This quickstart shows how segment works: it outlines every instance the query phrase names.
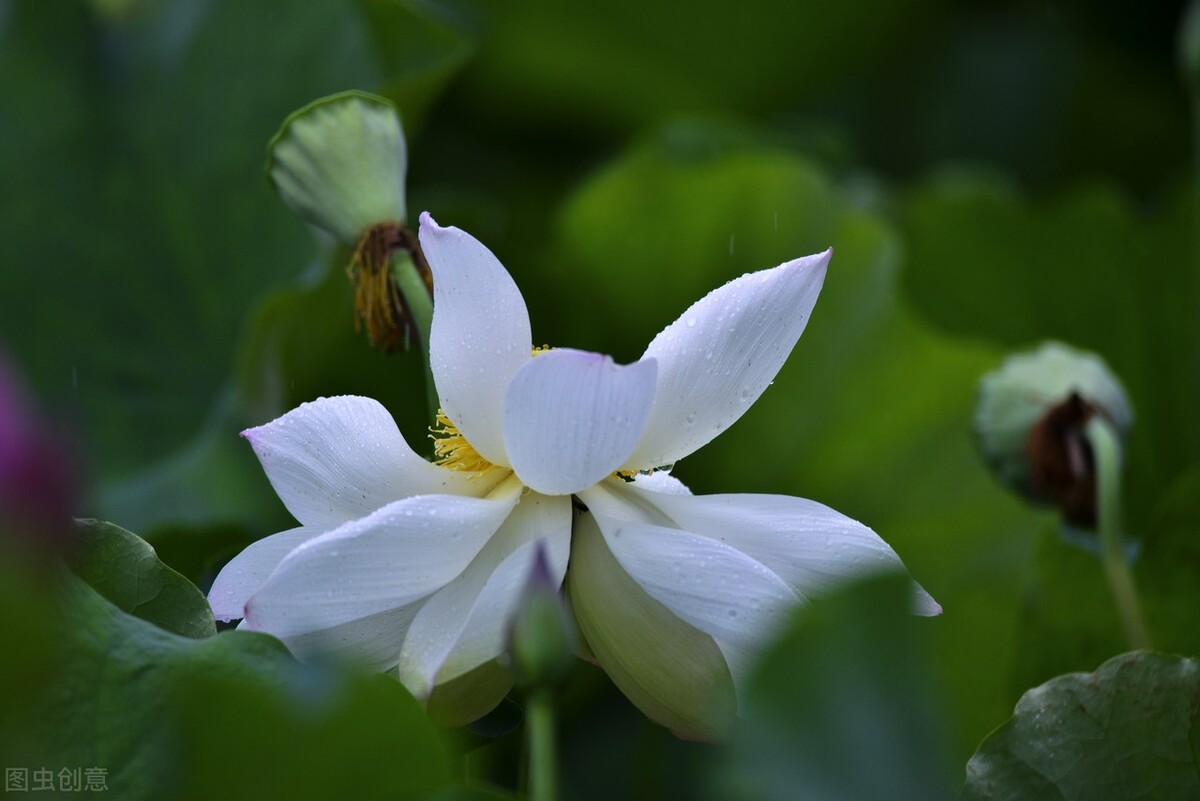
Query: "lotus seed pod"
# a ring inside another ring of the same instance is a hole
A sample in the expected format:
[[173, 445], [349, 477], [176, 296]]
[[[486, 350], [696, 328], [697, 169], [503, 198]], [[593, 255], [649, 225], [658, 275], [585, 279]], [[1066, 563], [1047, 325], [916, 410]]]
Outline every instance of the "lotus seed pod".
[[289, 116], [268, 146], [267, 175], [284, 203], [303, 219], [350, 247], [356, 246], [366, 229], [379, 224], [403, 222], [406, 214], [405, 181], [407, 169], [407, 146], [396, 108], [386, 99], [361, 92], [346, 92], [315, 101]]

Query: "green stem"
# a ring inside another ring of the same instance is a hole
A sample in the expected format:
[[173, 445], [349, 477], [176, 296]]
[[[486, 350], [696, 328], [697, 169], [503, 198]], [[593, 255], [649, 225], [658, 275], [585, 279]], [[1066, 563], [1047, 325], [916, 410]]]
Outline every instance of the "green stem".
[[406, 308], [416, 329], [426, 373], [426, 396], [430, 411], [430, 420], [435, 419], [440, 405], [431, 369], [429, 342], [433, 311], [433, 302], [421, 276], [413, 262], [411, 254], [400, 249], [391, 255], [391, 265], [397, 286], [404, 298]]
[[1092, 447], [1096, 472], [1097, 512], [1101, 556], [1107, 580], [1128, 642], [1133, 649], [1149, 649], [1150, 643], [1133, 579], [1124, 552], [1121, 530], [1121, 476], [1122, 458], [1120, 442], [1110, 423], [1100, 415], [1094, 415], [1086, 426], [1085, 434]]
[[557, 772], [555, 746], [553, 693], [548, 689], [537, 689], [528, 698], [526, 712], [526, 723], [529, 741], [529, 801], [554, 801], [557, 797]]

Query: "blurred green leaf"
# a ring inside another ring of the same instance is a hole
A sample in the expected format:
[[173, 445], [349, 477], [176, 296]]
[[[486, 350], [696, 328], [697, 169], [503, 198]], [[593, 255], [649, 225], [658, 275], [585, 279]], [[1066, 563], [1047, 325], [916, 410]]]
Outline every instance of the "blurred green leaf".
[[1200, 706], [1200, 664], [1196, 660], [1146, 652], [1135, 652], [1112, 658], [1093, 673], [1078, 673], [1060, 676], [1024, 694], [1009, 721], [988, 738], [968, 764], [963, 801], [1010, 799], [1024, 801], [1118, 801], [1122, 799], [1193, 799], [1200, 796], [1200, 759], [1190, 741]]
[[[108, 474], [137, 468], [181, 445], [202, 419], [228, 373], [229, 356], [245, 311], [261, 289], [295, 274], [309, 245], [302, 226], [272, 195], [262, 175], [264, 144], [287, 113], [321, 93], [376, 80], [361, 24], [348, 10], [348, 1], [297, 6], [275, 1], [251, 5], [221, 0], [192, 6], [188, 14], [173, 13], [171, 4], [143, 4], [128, 19], [101, 22], [86, 2], [11, 4], [10, 20], [0, 32], [0, 69], [21, 75], [0, 88], [6, 146], [0, 156], [0, 178], [23, 189], [0, 204], [7, 267], [0, 275], [2, 293], [27, 299], [8, 308], [1, 328], [34, 381], [55, 403], [71, 402], [77, 409], [95, 459]], [[49, 269], [55, 269], [60, 291], [44, 292]], [[47, 224], [71, 235], [46, 237]]]
[[861, 160], [894, 175], [912, 176], [951, 161], [967, 160], [996, 166], [1030, 186], [1042, 188], [1099, 175], [1111, 176], [1141, 195], [1154, 197], [1161, 191], [1164, 179], [1179, 175], [1188, 157], [1186, 114], [1171, 65], [1164, 59], [1179, 10], [1108, 5], [1042, 7], [1022, 4], [958, 4], [907, 42], [912, 54], [865, 78], [866, 101], [831, 103], [833, 114], [850, 110], [863, 154]]
[[[396, 801], [421, 798], [448, 782], [448, 757], [423, 711], [393, 677], [378, 675], [334, 682], [329, 676], [313, 683], [307, 703], [298, 705], [286, 693], [272, 692], [226, 677], [196, 677], [182, 693], [182, 718], [179, 741], [184, 757], [181, 797], [201, 801], [215, 798], [252, 801], [269, 797], [317, 801], [344, 796], [350, 787], [354, 798]], [[230, 755], [245, 755], [253, 758], [231, 759]]]
[[200, 586], [207, 587], [213, 576], [213, 571], [255, 539], [291, 526], [291, 519], [276, 496], [250, 446], [235, 432], [247, 426], [243, 415], [238, 409], [235, 391], [228, 390], [222, 393], [204, 425], [182, 449], [152, 464], [128, 480], [107, 484], [99, 494], [98, 503], [120, 522], [144, 532], [146, 540], [156, 549], [161, 560]]
[[[228, 0], [191, 4], [139, 3], [119, 15], [100, 15], [83, 0], [58, 3], [7, 2], [0, 31], [0, 139], [0, 183], [21, 189], [0, 198], [0, 235], [5, 240], [0, 295], [17, 299], [0, 318], [0, 332], [51, 404], [71, 406], [101, 480], [98, 513], [148, 532], [151, 524], [179, 522], [176, 487], [159, 497], [124, 486], [121, 479], [165, 485], [168, 479], [141, 471], [172, 453], [168, 473], [209, 445], [191, 437], [213, 411], [228, 379], [240, 325], [265, 289], [298, 275], [315, 248], [303, 225], [275, 198], [262, 174], [266, 142], [287, 114], [316, 97], [344, 89], [385, 87], [405, 100], [404, 112], [417, 116], [470, 50], [470, 28], [421, 3], [342, 0], [298, 5], [277, 0], [251, 4]], [[232, 492], [210, 508], [209, 518], [225, 521], [240, 508]], [[223, 457], [196, 468], [220, 481]], [[132, 495], [139, 501], [135, 519], [121, 517]], [[238, 414], [228, 430], [232, 434], [246, 423]]]
[[120, 799], [195, 798], [260, 798], [282, 793], [286, 798], [326, 799], [352, 784], [360, 798], [415, 798], [441, 785], [448, 778], [444, 751], [419, 706], [396, 681], [383, 676], [355, 679], [319, 668], [298, 665], [276, 639], [251, 632], [226, 632], [199, 640], [180, 637], [123, 612], [78, 579], [66, 575], [62, 585], [62, 620], [57, 635], [60, 651], [52, 683], [35, 702], [25, 723], [27, 762], [34, 764], [106, 767], [108, 788]]
[[914, 193], [905, 207], [909, 245], [904, 286], [913, 305], [932, 322], [952, 334], [990, 340], [1013, 348], [1050, 337], [1100, 353], [1129, 390], [1136, 415], [1129, 441], [1128, 480], [1131, 512], [1146, 514], [1163, 488], [1200, 455], [1200, 295], [1194, 265], [1195, 205], [1187, 194], [1152, 216], [1140, 216], [1110, 187], [1081, 188], [1048, 201], [1028, 202], [1002, 182], [963, 174], [932, 180]]
[[463, 784], [445, 789], [427, 797], [427, 801], [514, 801], [523, 797], [499, 789], [480, 785]]
[[409, 135], [420, 128], [427, 109], [474, 52], [479, 23], [471, 1], [454, 3], [428, 3], [421, 0], [360, 0], [359, 6], [365, 18], [383, 78], [379, 91], [395, 101], [403, 113], [402, 123]]
[[215, 671], [230, 674], [261, 688], [281, 682], [296, 665], [280, 642], [264, 635], [232, 632], [197, 640], [171, 634], [147, 622], [126, 614], [78, 579], [68, 576], [62, 583], [62, 624], [57, 636], [62, 653], [51, 689], [37, 706], [31, 725], [44, 752], [37, 755], [44, 764], [97, 766], [108, 769], [108, 787], [119, 797], [133, 800], [159, 798], [172, 783], [171, 720], [176, 699], [174, 684]]
[[[727, 746], [682, 740], [660, 725], [653, 723], [626, 698], [598, 666], [581, 660], [559, 696], [560, 721], [560, 765], [563, 797], [577, 801], [610, 801], [614, 799], [702, 799], [715, 762]], [[501, 740], [472, 754], [485, 758], [496, 754], [505, 743]]]
[[861, 583], [831, 598], [797, 612], [789, 629], [763, 656], [743, 703], [743, 720], [719, 778], [713, 798], [759, 800], [805, 798], [854, 801], [872, 799], [927, 801], [949, 798], [955, 776], [942, 716], [943, 704], [929, 658], [927, 633], [937, 622], [915, 619], [906, 613], [911, 588], [905, 578], [890, 576]]
[[494, 13], [479, 55], [465, 77], [472, 105], [489, 113], [495, 127], [533, 129], [549, 115], [562, 124], [593, 131], [624, 130], [676, 114], [711, 110], [764, 111], [788, 106], [804, 95], [892, 58], [935, 16], [936, 0], [905, 0], [884, 5], [857, 2], [823, 5], [789, 3], [785, 0], [758, 0], [736, 14], [724, 13], [720, 7], [673, 0], [651, 4], [622, 0], [595, 7], [573, 7], [543, 0], [519, 0]]
[[[257, 537], [252, 534], [262, 534], [271, 530], [264, 522], [261, 528], [250, 529], [233, 525], [169, 525], [156, 527], [152, 531], [152, 538], [147, 540], [155, 549], [162, 561], [178, 571], [198, 586], [204, 588], [209, 587], [217, 572], [224, 563], [251, 544]], [[280, 531], [289, 524], [281, 523]]]
[[18, 727], [11, 725], [14, 719], [52, 678], [56, 656], [52, 628], [55, 619], [53, 613], [53, 598], [46, 575], [39, 570], [31, 570], [25, 554], [11, 547], [11, 542], [0, 539], [0, 639], [12, 657], [0, 660], [0, 685], [6, 689], [0, 701], [0, 753], [17, 753], [18, 741], [24, 738]]
[[68, 555], [72, 571], [102, 596], [122, 610], [174, 634], [198, 639], [214, 635], [217, 631], [211, 609], [204, 595], [187, 579], [159, 561], [154, 548], [133, 533], [111, 523], [92, 520], [79, 520], [76, 524], [80, 545]]
[[975, 453], [969, 425], [977, 377], [1000, 361], [1000, 351], [939, 336], [920, 321], [897, 295], [900, 242], [893, 227], [862, 203], [863, 193], [839, 185], [807, 159], [696, 124], [669, 128], [600, 171], [564, 208], [558, 251], [549, 255], [540, 273], [509, 264], [530, 305], [535, 340], [613, 353], [620, 362], [637, 358], [653, 335], [701, 296], [735, 276], [830, 247], [835, 248], [830, 270], [810, 324], [774, 384], [732, 429], [676, 466], [674, 473], [697, 492], [773, 492], [813, 498], [870, 525], [897, 550], [912, 573], [947, 610], [932, 629], [950, 690], [962, 761], [1017, 699], [1009, 684], [1020, 584], [1035, 533], [1046, 519], [1017, 502], [991, 481]]
[[125, 480], [106, 484], [98, 494], [98, 502], [112, 518], [131, 528], [145, 532], [146, 539], [159, 548], [164, 538], [186, 532], [193, 546], [186, 562], [176, 561], [177, 551], [159, 549], [164, 561], [198, 582], [197, 567], [206, 568], [217, 553], [231, 542], [245, 543], [273, 528], [282, 529], [290, 520], [274, 493], [250, 447], [237, 433], [249, 425], [238, 407], [237, 394], [229, 388], [216, 399], [207, 419], [186, 445], [166, 457], [146, 465], [144, 470]]
[[[1019, 631], [1014, 687], [1029, 688], [1067, 671], [1083, 670], [1127, 648], [1098, 555], [1063, 539], [1057, 525], [1048, 526], [1039, 540]], [[1196, 580], [1196, 565], [1200, 563], [1200, 463], [1186, 472], [1166, 494], [1155, 513], [1143, 520], [1129, 520], [1125, 527], [1137, 541], [1137, 555], [1131, 567], [1153, 644], [1162, 651], [1200, 655], [1200, 628], [1196, 627], [1195, 610], [1200, 608], [1200, 584]]]
[[0, 640], [4, 643], [5, 657], [0, 663], [0, 685], [5, 689], [0, 695], [0, 751], [7, 766], [14, 767], [31, 764], [42, 755], [31, 725], [43, 712], [38, 700], [52, 687], [62, 659], [54, 634], [54, 625], [57, 621], [54, 611], [53, 576], [30, 570], [28, 563], [10, 548], [11, 543], [0, 541]]
[[238, 353], [237, 378], [242, 406], [255, 425], [265, 423], [296, 406], [320, 396], [361, 395], [377, 399], [391, 411], [410, 445], [419, 453], [431, 452], [428, 439], [429, 420], [425, 402], [425, 372], [417, 349], [387, 355], [369, 347], [363, 334], [355, 332], [352, 288], [344, 269], [350, 258], [348, 249], [324, 249], [314, 267], [302, 278], [270, 294], [255, 311]]
[[1193, 1], [1188, 3], [1180, 23], [1178, 46], [1178, 60], [1185, 79], [1190, 84], [1193, 94], [1193, 107], [1199, 99], [1195, 94], [1200, 87], [1200, 5]]
[[957, 4], [934, 0], [824, 4], [753, 0], [732, 16], [721, 4], [671, 1], [647, 5], [620, 0], [592, 8], [564, 7], [545, 0], [516, 0], [495, 14], [477, 56], [448, 98], [453, 116], [485, 123], [489, 139], [504, 135], [516, 149], [535, 139], [540, 149], [578, 165], [580, 151], [604, 155], [614, 139], [687, 114], [710, 114], [721, 119], [750, 118], [770, 124], [803, 149], [833, 154], [838, 163], [865, 165], [888, 175], [908, 177], [951, 159], [972, 159], [998, 165], [1033, 185], [1051, 186], [1067, 177], [1113, 174], [1142, 194], [1157, 194], [1165, 177], [1178, 173], [1188, 156], [1186, 114], [1169, 59], [1178, 9], [1167, 6], [1135, 9], [1117, 4], [1045, 7], [1025, 4]]
[[1147, 521], [1126, 520], [1126, 528], [1132, 536], [1141, 535], [1141, 553], [1134, 565], [1134, 573], [1143, 602], [1143, 607], [1154, 645], [1158, 650], [1200, 656], [1200, 627], [1196, 626], [1195, 610], [1200, 608], [1200, 582], [1196, 581], [1196, 566], [1200, 564], [1200, 462], [1197, 462], [1165, 492], [1153, 516]]

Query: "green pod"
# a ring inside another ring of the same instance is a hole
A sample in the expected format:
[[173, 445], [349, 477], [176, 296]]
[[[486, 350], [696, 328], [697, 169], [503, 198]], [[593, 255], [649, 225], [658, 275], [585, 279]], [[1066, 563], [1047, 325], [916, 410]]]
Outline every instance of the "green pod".
[[365, 230], [380, 223], [403, 222], [406, 216], [405, 182], [407, 167], [407, 148], [399, 116], [391, 102], [379, 96], [351, 90], [317, 100], [290, 115], [268, 145], [267, 175], [283, 202], [300, 217], [350, 247], [356, 246]]

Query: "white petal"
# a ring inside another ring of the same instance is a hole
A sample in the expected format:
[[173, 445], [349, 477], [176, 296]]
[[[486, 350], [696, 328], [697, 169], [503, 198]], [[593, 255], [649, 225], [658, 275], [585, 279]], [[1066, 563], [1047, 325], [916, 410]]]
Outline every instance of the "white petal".
[[493, 537], [462, 574], [427, 600], [414, 621], [400, 653], [400, 678], [416, 697], [426, 697], [435, 685], [448, 682], [499, 656], [504, 650], [508, 624], [532, 568], [539, 540], [546, 548], [551, 573], [557, 587], [565, 573], [570, 549], [571, 499], [527, 493]]
[[291, 514], [304, 525], [330, 527], [361, 517], [393, 501], [413, 495], [441, 493], [458, 494], [481, 494], [491, 487], [471, 481], [470, 474], [440, 468], [424, 460], [409, 448], [390, 414], [377, 401], [361, 397], [345, 396], [321, 399], [304, 404], [272, 422], [243, 432], [257, 455], [271, 483]]
[[609, 356], [568, 349], [554, 349], [530, 361], [514, 377], [505, 400], [504, 425], [505, 446], [513, 468], [525, 484], [544, 494], [570, 494], [596, 483], [620, 467], [629, 456], [642, 433], [654, 399], [656, 365], [652, 359], [618, 367]]
[[692, 495], [691, 490], [678, 479], [673, 476], [666, 470], [657, 470], [648, 474], [635, 474], [634, 479], [634, 485], [640, 488], [651, 492], [681, 495]]
[[567, 584], [572, 609], [590, 651], [621, 691], [648, 717], [684, 738], [706, 741], [721, 741], [730, 735], [736, 712], [736, 694], [726, 660], [713, 638], [685, 622], [640, 587], [615, 559], [591, 514], [577, 515], [572, 540], [572, 558]]
[[[630, 490], [666, 515], [679, 527], [720, 541], [752, 557], [780, 576], [797, 592], [808, 598], [823, 595], [857, 578], [876, 572], [905, 570], [903, 564], [892, 548], [868, 527], [819, 503], [794, 497], [773, 495], [733, 494], [686, 497], [646, 491], [636, 484]], [[941, 607], [919, 586], [914, 583], [914, 612], [926, 615], [941, 614]]]
[[[748, 555], [713, 538], [650, 522], [641, 507], [625, 494], [632, 492], [628, 484], [613, 480], [579, 495], [596, 519], [606, 542], [623, 569], [650, 595], [684, 621], [713, 637], [725, 656], [736, 683], [740, 688], [746, 677], [744, 671], [764, 641], [781, 629], [788, 613], [801, 599], [778, 575]], [[688, 501], [691, 496], [668, 496]]]
[[223, 567], [216, 578], [208, 595], [208, 599], [217, 620], [227, 621], [244, 618], [244, 606], [251, 596], [258, 591], [269, 576], [289, 553], [302, 544], [327, 532], [327, 528], [302, 526], [266, 537], [251, 544]]
[[303, 662], [327, 659], [332, 653], [372, 670], [389, 671], [397, 665], [399, 651], [398, 643], [402, 642], [413, 618], [421, 607], [423, 601], [419, 600], [409, 604], [322, 628], [285, 636], [281, 638], [295, 657]]
[[530, 324], [525, 303], [513, 279], [490, 251], [470, 235], [454, 227], [441, 228], [426, 211], [420, 218], [419, 240], [434, 277], [434, 309], [430, 339], [430, 361], [442, 409], [481, 456], [496, 464], [508, 466], [503, 443], [502, 418], [505, 393], [513, 376], [531, 358], [532, 342]]
[[[461, 573], [504, 521], [519, 497], [520, 485], [512, 477], [485, 499], [443, 495], [416, 496], [393, 503], [360, 520], [352, 521], [293, 550], [245, 605], [247, 627], [284, 639], [309, 634], [403, 607], [431, 594]], [[398, 640], [392, 644], [398, 656], [401, 644]]]
[[805, 328], [822, 285], [832, 250], [737, 278], [698, 301], [651, 342], [642, 358], [655, 358], [659, 363], [655, 403], [643, 438], [626, 464], [629, 469], [641, 469], [670, 464], [700, 448], [741, 417], [773, 380]]

